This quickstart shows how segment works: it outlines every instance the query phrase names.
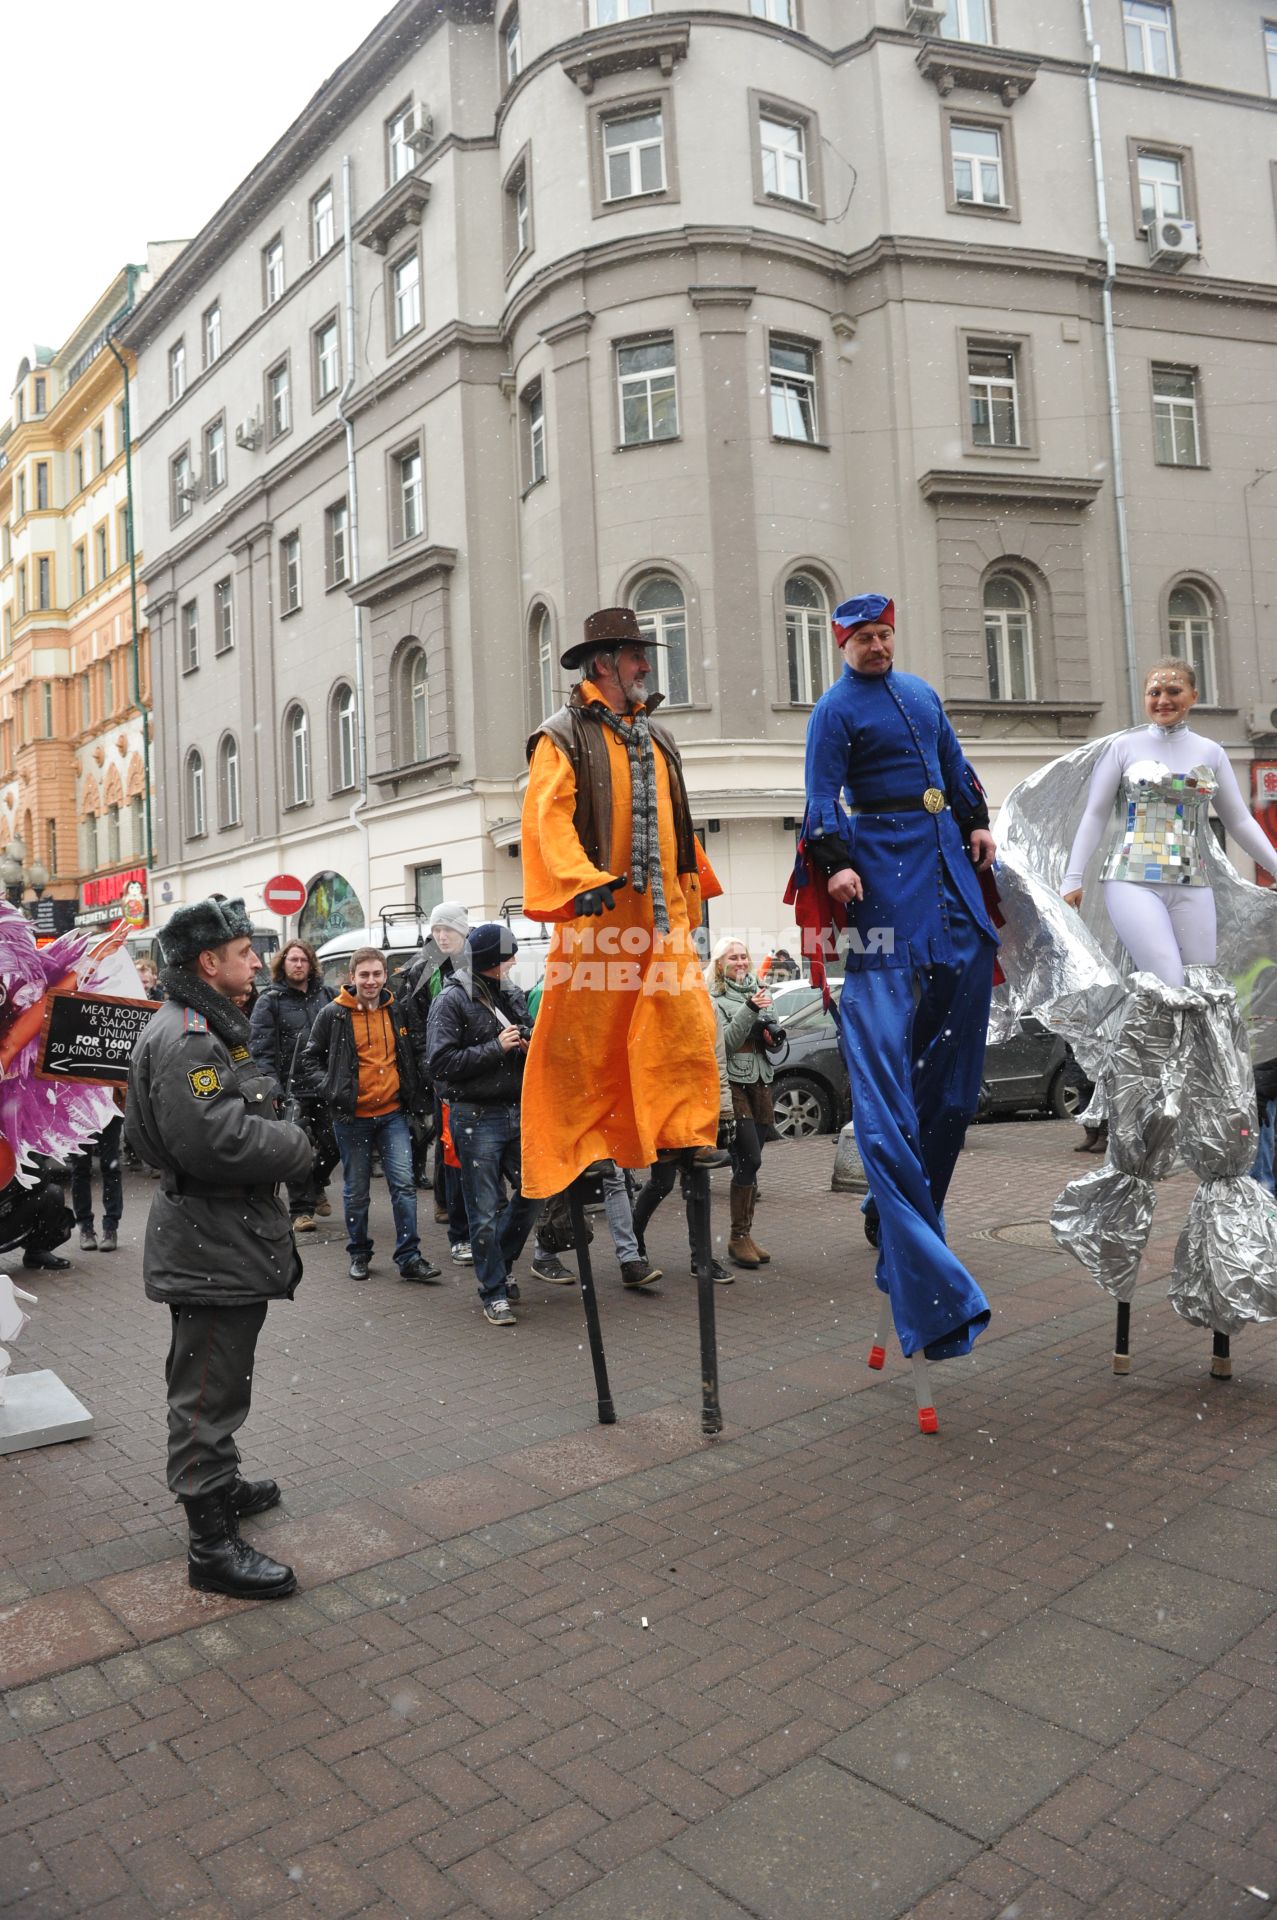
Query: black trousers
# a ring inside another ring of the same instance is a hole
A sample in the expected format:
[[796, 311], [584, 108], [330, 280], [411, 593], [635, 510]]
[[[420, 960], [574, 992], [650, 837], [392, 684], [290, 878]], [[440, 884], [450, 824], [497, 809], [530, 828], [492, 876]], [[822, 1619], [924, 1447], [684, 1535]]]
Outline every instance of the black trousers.
[[102, 1218], [104, 1230], [118, 1229], [122, 1215], [123, 1195], [120, 1154], [123, 1116], [118, 1116], [104, 1128], [99, 1138], [68, 1159], [71, 1176], [72, 1208], [78, 1225], [93, 1227], [92, 1163], [95, 1153], [100, 1163], [102, 1182]]
[[233, 1484], [241, 1458], [234, 1436], [249, 1413], [256, 1343], [266, 1315], [267, 1302], [238, 1306], [171, 1305], [172, 1339], [165, 1370], [168, 1401], [168, 1486], [178, 1499], [195, 1498]]
[[324, 1192], [328, 1178], [339, 1162], [340, 1156], [335, 1137], [330, 1110], [324, 1101], [307, 1099], [300, 1102], [299, 1122], [307, 1133], [315, 1150], [315, 1162], [309, 1175], [299, 1181], [288, 1181], [287, 1186], [290, 1215], [295, 1219], [303, 1214], [312, 1214]]

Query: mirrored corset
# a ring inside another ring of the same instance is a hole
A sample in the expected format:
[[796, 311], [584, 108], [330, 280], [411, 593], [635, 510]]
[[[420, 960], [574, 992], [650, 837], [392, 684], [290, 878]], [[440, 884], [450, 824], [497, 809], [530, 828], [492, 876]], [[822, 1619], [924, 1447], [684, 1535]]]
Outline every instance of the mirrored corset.
[[1215, 773], [1203, 764], [1184, 774], [1174, 774], [1158, 761], [1139, 761], [1125, 771], [1119, 804], [1125, 807], [1125, 823], [1105, 867], [1103, 878], [1129, 881], [1143, 884], [1207, 886], [1201, 839], [1209, 806], [1218, 784]]

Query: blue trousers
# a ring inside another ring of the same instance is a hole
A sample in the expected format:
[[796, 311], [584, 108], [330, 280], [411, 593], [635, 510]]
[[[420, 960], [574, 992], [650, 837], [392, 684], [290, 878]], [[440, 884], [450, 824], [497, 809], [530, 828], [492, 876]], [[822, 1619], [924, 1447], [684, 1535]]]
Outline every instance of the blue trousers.
[[390, 1194], [396, 1237], [394, 1262], [401, 1269], [420, 1255], [415, 1179], [413, 1173], [411, 1137], [406, 1116], [400, 1111], [374, 1118], [334, 1119], [334, 1131], [341, 1156], [344, 1178], [343, 1198], [348, 1254], [371, 1258], [373, 1246], [369, 1231], [369, 1206], [372, 1146], [377, 1145]]
[[976, 1282], [946, 1246], [941, 1211], [970, 1117], [978, 1107], [995, 953], [955, 897], [947, 901], [955, 963], [918, 969], [866, 969], [846, 974], [839, 1004], [839, 1037], [852, 1088], [855, 1136], [881, 1220], [877, 1285], [890, 1296], [894, 1325], [906, 1356], [920, 1349], [933, 1361], [966, 1353], [990, 1319], [988, 1304]]
[[540, 1212], [541, 1202], [523, 1196], [520, 1187], [521, 1159], [520, 1107], [516, 1104], [480, 1105], [452, 1102], [449, 1118], [454, 1146], [458, 1158], [478, 1290], [487, 1303], [506, 1296], [507, 1279]]

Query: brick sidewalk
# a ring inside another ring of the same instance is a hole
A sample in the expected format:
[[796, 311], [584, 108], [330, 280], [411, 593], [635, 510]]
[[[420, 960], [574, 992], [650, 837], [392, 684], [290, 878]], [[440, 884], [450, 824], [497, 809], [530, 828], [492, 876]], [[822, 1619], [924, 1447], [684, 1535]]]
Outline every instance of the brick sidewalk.
[[1277, 1577], [1277, 1331], [1241, 1338], [1231, 1385], [1208, 1380], [1209, 1339], [1173, 1318], [1161, 1286], [1191, 1187], [1168, 1184], [1135, 1315], [1133, 1375], [1112, 1377], [1110, 1308], [1040, 1227], [1072, 1160], [1073, 1129], [1022, 1122], [973, 1130], [950, 1208], [950, 1235], [988, 1290], [995, 1318], [972, 1359], [937, 1369], [940, 1436], [917, 1436], [908, 1376], [897, 1354], [880, 1377], [862, 1364], [877, 1305], [853, 1203], [827, 1193], [832, 1142], [769, 1150], [757, 1222], [774, 1264], [719, 1291], [725, 1434], [699, 1437], [696, 1319], [681, 1219], [667, 1204], [649, 1240], [669, 1278], [657, 1298], [623, 1293], [596, 1237], [618, 1427], [598, 1429], [576, 1293], [529, 1283], [517, 1333], [484, 1326], [467, 1272], [438, 1289], [402, 1286], [385, 1258], [367, 1288], [347, 1282], [339, 1234], [325, 1228], [297, 1302], [267, 1318], [245, 1465], [279, 1475], [287, 1506], [252, 1527], [300, 1571], [299, 1596], [261, 1608], [190, 1593], [178, 1516], [162, 1484], [164, 1313], [141, 1298], [137, 1250], [150, 1182], [131, 1183], [122, 1254], [78, 1256], [73, 1274], [46, 1277], [19, 1366], [53, 1365], [98, 1416], [92, 1439], [0, 1462], [0, 1663], [9, 1689], [0, 1723], [0, 1908], [27, 1916], [315, 1914], [514, 1916], [922, 1916], [926, 1919], [1261, 1915], [1277, 1895], [1277, 1632], [1266, 1597]]

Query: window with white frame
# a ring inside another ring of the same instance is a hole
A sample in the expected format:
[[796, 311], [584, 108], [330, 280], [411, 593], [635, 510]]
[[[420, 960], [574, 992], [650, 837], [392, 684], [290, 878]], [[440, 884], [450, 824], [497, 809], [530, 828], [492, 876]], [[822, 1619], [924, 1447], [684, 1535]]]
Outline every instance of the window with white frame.
[[168, 358], [169, 394], [170, 405], [183, 397], [187, 383], [186, 352], [184, 340], [180, 338], [170, 346]]
[[596, 27], [618, 24], [625, 21], [650, 15], [652, 11], [652, 0], [590, 0], [590, 24]]
[[284, 758], [285, 804], [290, 807], [309, 803], [311, 795], [310, 751], [308, 717], [300, 703], [293, 703], [287, 710], [284, 720]]
[[536, 705], [533, 719], [540, 720], [546, 718], [556, 707], [554, 632], [552, 619], [548, 609], [541, 607], [534, 611], [531, 626], [531, 661], [533, 694]]
[[818, 437], [816, 349], [809, 343], [771, 335], [769, 342], [769, 378], [772, 434], [777, 438], [813, 443]]
[[512, 201], [513, 257], [517, 258], [528, 250], [530, 243], [531, 223], [529, 186], [526, 165], [512, 184], [511, 195]]
[[953, 194], [955, 201], [964, 204], [1003, 207], [1006, 201], [1001, 132], [995, 127], [951, 121], [950, 140]]
[[87, 550], [84, 541], [75, 546], [73, 556], [74, 564], [75, 598], [81, 598], [87, 593], [89, 582], [88, 573]]
[[48, 461], [37, 461], [36, 466], [36, 507], [38, 511], [47, 511], [50, 506], [50, 467]]
[[204, 479], [206, 492], [211, 493], [223, 487], [227, 477], [225, 416], [219, 416], [204, 429]]
[[612, 201], [665, 191], [666, 184], [663, 115], [659, 106], [642, 111], [603, 118], [602, 123], [606, 201]]
[[193, 599], [182, 604], [180, 614], [182, 669], [183, 673], [191, 673], [200, 666], [198, 602]]
[[145, 858], [147, 853], [144, 799], [141, 795], [135, 795], [128, 801], [128, 811], [130, 827], [130, 851], [135, 858]]
[[810, 199], [805, 125], [798, 122], [783, 120], [771, 114], [759, 113], [759, 127], [763, 191], [782, 198], [808, 203]]
[[337, 317], [332, 316], [316, 327], [313, 337], [315, 394], [318, 401], [328, 398], [338, 390], [341, 380], [339, 332]]
[[983, 612], [990, 697], [995, 700], [1033, 700], [1036, 696], [1033, 644], [1033, 617], [1030, 596], [1022, 582], [1011, 573], [994, 573], [986, 582], [983, 595]]
[[1167, 0], [1123, 0], [1123, 24], [1128, 70], [1169, 77], [1176, 77], [1172, 7]]
[[189, 516], [193, 508], [195, 494], [189, 449], [184, 448], [170, 461], [170, 500], [171, 518], [175, 523]]
[[[40, 556], [37, 561], [37, 591], [36, 604], [38, 610], [48, 610], [52, 604], [51, 577], [51, 564], [48, 556]], [[101, 564], [103, 548], [101, 537], [99, 543], [99, 579], [105, 578], [107, 569]], [[104, 529], [98, 529], [99, 536], [104, 535]]]
[[689, 705], [691, 696], [690, 689], [686, 598], [678, 580], [667, 574], [653, 574], [642, 581], [633, 595], [632, 603], [643, 639], [657, 644], [651, 656], [654, 681], [670, 705]]
[[287, 360], [279, 363], [268, 372], [266, 379], [268, 437], [272, 441], [287, 433], [291, 424], [290, 372]]
[[72, 463], [73, 493], [78, 493], [83, 490], [85, 482], [84, 450], [82, 444], [77, 444], [73, 450]]
[[967, 352], [971, 439], [975, 446], [1015, 446], [1021, 444], [1020, 412], [1016, 348], [970, 343]]
[[1138, 198], [1142, 225], [1153, 228], [1163, 220], [1179, 221], [1186, 217], [1183, 162], [1178, 156], [1140, 149], [1137, 160]]
[[424, 466], [420, 446], [412, 446], [394, 457], [396, 492], [396, 529], [399, 542], [411, 541], [424, 533], [425, 525], [424, 503]]
[[419, 256], [415, 249], [391, 267], [392, 337], [396, 343], [421, 324], [421, 269]]
[[417, 764], [429, 758], [429, 705], [427, 661], [424, 650], [417, 644], [405, 650], [400, 669], [400, 741], [404, 764]]
[[225, 830], [242, 824], [240, 756], [237, 740], [233, 734], [223, 735], [218, 754], [218, 800], [219, 826]]
[[213, 588], [214, 608], [214, 642], [215, 654], [223, 654], [231, 650], [234, 644], [234, 602], [232, 578], [228, 576], [217, 581]]
[[537, 379], [524, 390], [521, 402], [524, 457], [524, 489], [529, 489], [545, 479], [547, 471], [545, 407], [542, 381]]
[[385, 122], [388, 183], [393, 185], [412, 171], [417, 162], [416, 152], [409, 142], [408, 135], [415, 126], [414, 102], [409, 98]]
[[262, 248], [263, 305], [269, 308], [281, 298], [285, 289], [284, 280], [284, 245], [282, 236], [276, 235]]
[[1265, 21], [1263, 26], [1264, 44], [1269, 91], [1271, 96], [1277, 99], [1277, 22]]
[[285, 615], [300, 609], [302, 597], [301, 566], [301, 541], [299, 533], [293, 532], [280, 541], [280, 578], [281, 610]]
[[502, 46], [505, 84], [509, 87], [522, 71], [523, 63], [520, 16], [518, 7], [514, 5], [506, 15], [502, 29]]
[[1189, 662], [1195, 670], [1200, 700], [1203, 706], [1217, 706], [1219, 699], [1216, 659], [1214, 606], [1202, 588], [1188, 583], [1180, 583], [1171, 591], [1168, 601], [1168, 652], [1175, 657]]
[[1198, 388], [1196, 370], [1189, 368], [1155, 365], [1152, 370], [1155, 441], [1155, 459], [1158, 464], [1196, 466], [1201, 464], [1198, 412]]
[[664, 334], [646, 340], [619, 344], [616, 349], [619, 406], [622, 444], [628, 446], [677, 437], [679, 432], [674, 335]]
[[[102, 524], [95, 529], [94, 536], [97, 581], [101, 582], [105, 580], [110, 570], [109, 557], [109, 543], [106, 525]], [[48, 561], [41, 561], [41, 565], [47, 568]], [[48, 604], [42, 600], [41, 605]]]
[[991, 41], [989, 10], [989, 0], [944, 0], [944, 14], [939, 30], [942, 37], [962, 41], [987, 44]]
[[310, 226], [311, 256], [314, 261], [322, 258], [335, 244], [335, 209], [333, 188], [330, 180], [324, 183], [312, 197], [310, 203]]
[[828, 685], [832, 646], [828, 599], [820, 583], [809, 574], [799, 572], [787, 577], [784, 593], [784, 621], [789, 698], [794, 704], [813, 705]]
[[202, 837], [207, 831], [205, 803], [205, 775], [203, 757], [198, 748], [189, 751], [186, 762], [185, 796], [186, 804], [186, 830], [188, 838]]
[[203, 364], [206, 369], [220, 358], [222, 350], [222, 317], [220, 303], [216, 301], [204, 311], [202, 318], [202, 332]]
[[325, 553], [327, 584], [331, 587], [343, 584], [349, 580], [349, 514], [347, 501], [344, 497], [329, 506], [325, 512]]
[[352, 688], [343, 682], [335, 688], [331, 697], [329, 711], [330, 736], [329, 745], [330, 776], [334, 793], [348, 791], [358, 785], [358, 754], [356, 701]]
[[754, 16], [787, 28], [797, 28], [796, 0], [751, 0], [751, 9]]

